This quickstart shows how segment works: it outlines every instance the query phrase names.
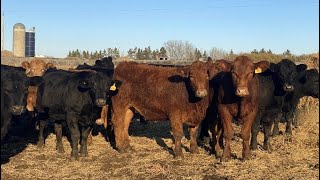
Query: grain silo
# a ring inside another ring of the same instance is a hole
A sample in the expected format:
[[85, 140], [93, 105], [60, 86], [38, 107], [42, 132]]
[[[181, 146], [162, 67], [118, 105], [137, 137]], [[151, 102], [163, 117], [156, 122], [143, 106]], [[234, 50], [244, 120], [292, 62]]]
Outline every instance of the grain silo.
[[25, 32], [25, 57], [34, 57], [35, 55], [35, 27], [34, 27], [30, 30]]
[[16, 23], [13, 27], [13, 52], [14, 56], [19, 57], [25, 57], [25, 26], [21, 23]]

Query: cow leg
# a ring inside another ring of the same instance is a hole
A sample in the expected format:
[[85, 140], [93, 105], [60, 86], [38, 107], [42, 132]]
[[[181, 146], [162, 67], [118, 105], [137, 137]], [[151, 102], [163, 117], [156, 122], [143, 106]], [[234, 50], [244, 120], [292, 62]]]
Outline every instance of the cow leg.
[[79, 158], [78, 144], [80, 137], [80, 133], [77, 120], [75, 115], [68, 113], [67, 115], [67, 119], [66, 119], [68, 127], [70, 131], [71, 137], [71, 149], [72, 147], [71, 155], [71, 159], [74, 160], [78, 160]]
[[274, 120], [273, 133], [272, 132], [273, 136], [278, 136], [280, 131], [279, 132], [279, 128], [280, 118], [277, 118]]
[[250, 154], [250, 148], [249, 143], [250, 137], [252, 126], [255, 120], [257, 113], [255, 112], [253, 112], [249, 114], [248, 115], [243, 122], [243, 124], [241, 130], [241, 137], [243, 141], [243, 147], [242, 154], [243, 160], [245, 160], [250, 159], [251, 155]]
[[92, 128], [89, 126], [87, 127], [81, 127], [81, 138], [80, 155], [81, 157], [85, 157], [88, 156], [87, 146], [87, 142], [88, 136], [91, 132]]
[[182, 138], [184, 134], [183, 129], [183, 122], [182, 124], [179, 120], [171, 118], [170, 121], [171, 130], [173, 135], [175, 145], [174, 150], [175, 158], [181, 158], [185, 157], [183, 155], [181, 143]]
[[[133, 116], [133, 112], [129, 109], [127, 109], [126, 112], [115, 112], [113, 113], [112, 122], [114, 127], [114, 131], [116, 143], [116, 147], [119, 152], [121, 153], [125, 151], [130, 145], [129, 142], [129, 138], [128, 131], [131, 120]], [[124, 113], [124, 118], [123, 116]]]
[[218, 141], [215, 146], [216, 155], [220, 157], [222, 156], [223, 144], [223, 131], [224, 133], [223, 128], [221, 122], [221, 121], [217, 123], [217, 139]]
[[56, 135], [56, 149], [58, 152], [59, 153], [64, 153], [64, 150], [62, 140], [62, 122], [55, 122], [54, 124], [54, 128]]
[[291, 135], [292, 135], [292, 131], [293, 117], [293, 113], [291, 110], [289, 113], [288, 111], [285, 115], [286, 121], [286, 134]]
[[221, 161], [226, 161], [230, 159], [231, 157], [231, 149], [230, 145], [232, 140], [232, 138], [234, 135], [234, 130], [232, 124], [232, 118], [233, 118], [228, 109], [224, 105], [220, 105], [219, 107], [219, 111], [220, 113], [224, 131], [223, 136], [225, 140], [224, 148], [222, 156]]
[[131, 151], [132, 149], [132, 147], [130, 145], [129, 136], [128, 132], [131, 121], [134, 115], [134, 111], [133, 111], [130, 109], [128, 109], [125, 114], [124, 125], [123, 138], [124, 136], [124, 145], [127, 150], [128, 147]]
[[272, 122], [269, 118], [270, 117], [265, 117], [268, 118], [266, 121], [263, 122], [264, 139], [264, 143], [263, 146], [264, 150], [269, 151], [267, 152], [271, 152], [272, 149], [271, 146], [269, 139], [270, 139], [271, 135]]
[[47, 121], [45, 120], [40, 119], [39, 122], [39, 131], [38, 140], [37, 147], [39, 148], [43, 148], [45, 144], [44, 139], [44, 130], [47, 124]]
[[89, 146], [91, 146], [92, 142], [92, 129], [89, 133], [87, 140], [88, 147]]
[[206, 116], [204, 120], [201, 122], [201, 126], [200, 130], [199, 139], [202, 145], [209, 144], [210, 139], [209, 134], [209, 125], [208, 121], [209, 121], [208, 117]]
[[257, 148], [258, 143], [257, 141], [257, 137], [260, 130], [261, 118], [262, 118], [261, 116], [261, 112], [258, 112], [257, 116], [256, 116], [255, 120], [251, 129], [251, 136], [250, 149], [252, 150], [256, 150]]
[[199, 151], [197, 143], [197, 134], [199, 126], [199, 125], [195, 126], [189, 126], [190, 140], [190, 152], [193, 153], [199, 153]]

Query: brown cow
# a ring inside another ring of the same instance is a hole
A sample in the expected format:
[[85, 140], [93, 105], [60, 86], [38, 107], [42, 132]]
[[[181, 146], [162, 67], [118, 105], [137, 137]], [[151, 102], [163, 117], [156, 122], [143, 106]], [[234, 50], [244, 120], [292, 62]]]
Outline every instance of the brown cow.
[[[121, 62], [115, 69], [114, 79], [123, 82], [115, 96], [112, 96], [112, 122], [115, 135], [116, 147], [120, 153], [130, 148], [128, 129], [135, 110], [137, 111], [148, 120], [169, 120], [175, 143], [175, 150], [174, 148], [175, 157], [183, 157], [181, 145], [181, 140], [183, 136], [183, 123], [189, 124], [190, 140], [190, 153], [197, 153], [198, 149], [196, 137], [199, 124], [204, 117], [209, 103], [208, 91], [209, 89], [208, 81], [209, 77], [208, 70], [209, 68], [207, 63], [196, 61], [189, 66], [183, 67], [162, 67], [143, 64], [139, 64], [132, 62]], [[212, 76], [216, 75], [220, 69], [216, 68], [210, 68], [217, 71], [209, 73]], [[216, 67], [216, 64], [211, 65]]]
[[[42, 59], [35, 59], [31, 61], [30, 62], [30, 63], [26, 61], [22, 62], [22, 64], [21, 64], [24, 69], [26, 69], [26, 75], [29, 77], [43, 76], [47, 69], [50, 68], [55, 68], [55, 66], [51, 63], [44, 63], [46, 62]], [[36, 86], [29, 86], [28, 90], [27, 103], [27, 107], [26, 107], [29, 112], [33, 112], [34, 110], [35, 105], [36, 101], [36, 95], [38, 87]]]
[[223, 136], [224, 136], [225, 144], [222, 157], [222, 161], [228, 160], [231, 156], [231, 150], [230, 146], [231, 140], [234, 134], [234, 130], [232, 124], [233, 117], [237, 120], [242, 124], [241, 133], [241, 137], [243, 141], [243, 147], [242, 154], [243, 160], [250, 159], [250, 150], [249, 143], [251, 128], [256, 116], [258, 108], [258, 101], [259, 83], [258, 78], [255, 74], [265, 71], [269, 66], [269, 62], [265, 61], [261, 61], [257, 63], [253, 63], [248, 57], [244, 56], [239, 56], [232, 62], [226, 62], [227, 67], [228, 65], [229, 72], [224, 73], [221, 80], [221, 84], [219, 89], [218, 100], [218, 110], [221, 117], [222, 122], [224, 131]]

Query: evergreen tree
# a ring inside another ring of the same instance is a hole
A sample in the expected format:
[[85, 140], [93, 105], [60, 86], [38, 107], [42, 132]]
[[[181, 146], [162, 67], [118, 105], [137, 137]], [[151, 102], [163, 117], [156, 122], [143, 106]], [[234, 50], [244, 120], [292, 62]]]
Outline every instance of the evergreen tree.
[[194, 54], [196, 60], [200, 60], [198, 59], [202, 58], [202, 53], [201, 55], [200, 49], [199, 51], [196, 47]]
[[207, 60], [208, 56], [206, 51], [204, 51], [202, 57], [204, 60]]
[[118, 48], [117, 50], [116, 46], [113, 51], [113, 55], [112, 58], [116, 59], [120, 57], [120, 53]]
[[255, 48], [251, 53], [252, 54], [258, 54], [258, 52]]
[[272, 54], [272, 51], [269, 49], [267, 52], [267, 53]]
[[158, 54], [162, 57], [167, 57], [167, 52], [165, 48], [163, 47], [161, 47], [160, 50], [160, 54]]
[[283, 54], [287, 56], [288, 56], [292, 55], [289, 49], [287, 49]]
[[265, 49], [263, 48], [262, 48], [259, 53], [266, 53]]
[[232, 49], [231, 48], [229, 55], [233, 55], [234, 53]]

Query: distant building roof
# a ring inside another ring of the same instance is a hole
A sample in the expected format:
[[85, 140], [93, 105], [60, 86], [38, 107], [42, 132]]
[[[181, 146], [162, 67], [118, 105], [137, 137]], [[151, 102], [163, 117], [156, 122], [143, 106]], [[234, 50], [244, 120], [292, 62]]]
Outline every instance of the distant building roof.
[[25, 26], [21, 23], [17, 23], [14, 25], [14, 29], [19, 29], [17, 28], [21, 29], [25, 29]]

